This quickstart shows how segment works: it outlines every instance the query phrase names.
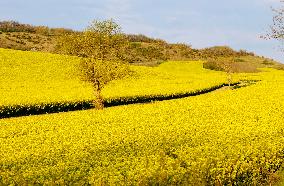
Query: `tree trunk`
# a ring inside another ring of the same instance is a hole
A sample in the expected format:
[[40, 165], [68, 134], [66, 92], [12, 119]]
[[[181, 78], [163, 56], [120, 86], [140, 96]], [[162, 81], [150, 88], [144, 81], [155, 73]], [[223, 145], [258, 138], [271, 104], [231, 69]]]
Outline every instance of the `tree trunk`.
[[96, 81], [94, 85], [95, 87], [95, 99], [93, 103], [94, 104], [96, 109], [101, 110], [104, 108], [103, 98], [101, 94], [101, 89], [100, 82], [98, 81]]
[[95, 99], [93, 103], [94, 103], [96, 109], [101, 110], [104, 108], [103, 98], [100, 91], [95, 91]]
[[231, 87], [232, 81], [232, 75], [229, 71], [227, 74], [227, 78], [229, 87]]

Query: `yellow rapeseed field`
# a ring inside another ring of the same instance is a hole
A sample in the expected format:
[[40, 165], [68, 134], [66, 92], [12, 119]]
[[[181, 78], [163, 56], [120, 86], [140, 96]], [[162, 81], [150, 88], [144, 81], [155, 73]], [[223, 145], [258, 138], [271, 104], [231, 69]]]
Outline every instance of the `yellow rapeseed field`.
[[[174, 100], [109, 108], [99, 111], [93, 110], [7, 119], [0, 120], [0, 183], [6, 185], [33, 185], [38, 184], [85, 185], [89, 184], [96, 185], [257, 185], [274, 183], [278, 178], [278, 171], [283, 168], [284, 136], [284, 72], [264, 68], [265, 72], [254, 74], [242, 74], [237, 78], [259, 79], [263, 80], [253, 85], [233, 90], [218, 91], [198, 96]], [[149, 75], [138, 76], [139, 81], [145, 79], [145, 85], [152, 82], [146, 77], [153, 77], [157, 87], [150, 86], [137, 91], [129, 87], [133, 94], [152, 93], [162, 93], [163, 86], [166, 94], [170, 91], [183, 91], [184, 86], [197, 85], [189, 79], [184, 78], [192, 76], [194, 80], [200, 79], [203, 85], [207, 83], [220, 83], [219, 79], [225, 78], [222, 73], [210, 72], [201, 69], [200, 62], [195, 62], [192, 71], [187, 63], [169, 63], [148, 71]], [[165, 82], [161, 81], [157, 75], [161, 72], [164, 79], [170, 78]], [[111, 87], [105, 89], [105, 95], [111, 96]], [[119, 83], [112, 86], [117, 90], [124, 85]], [[126, 93], [121, 90], [116, 96], [132, 93]], [[172, 75], [175, 70], [181, 71], [181, 73]], [[138, 73], [145, 70], [137, 67]]]
[[31, 52], [27, 52], [3, 49], [0, 49], [0, 72], [1, 76], [0, 81], [0, 105], [25, 104], [30, 104], [46, 102], [52, 102], [68, 100], [83, 99], [92, 95], [90, 94], [91, 88], [88, 92], [88, 87], [84, 86], [76, 74], [76, 67], [79, 62], [78, 58], [57, 55], [45, 53]]
[[[22, 104], [27, 105], [31, 104], [48, 103], [67, 101], [75, 101], [90, 100], [94, 99], [92, 86], [81, 81], [78, 70], [79, 58], [38, 52], [27, 52], [3, 49], [0, 49], [0, 105], [17, 105]], [[179, 93], [183, 93], [192, 92], [220, 85], [226, 82], [226, 78], [224, 73], [207, 70], [202, 68], [202, 62], [168, 62], [156, 67], [145, 67], [131, 66], [132, 72], [131, 76], [122, 80], [111, 82], [103, 91], [103, 96], [108, 99], [124, 97], [146, 96], [157, 95], [169, 95]]]

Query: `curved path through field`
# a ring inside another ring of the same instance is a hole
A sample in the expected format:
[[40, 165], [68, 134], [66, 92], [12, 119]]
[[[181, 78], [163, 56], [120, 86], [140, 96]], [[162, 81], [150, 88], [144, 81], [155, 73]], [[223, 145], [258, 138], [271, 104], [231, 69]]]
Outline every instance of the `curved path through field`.
[[[4, 118], [19, 117], [23, 116], [36, 115], [54, 113], [82, 110], [90, 109], [94, 108], [93, 104], [91, 99], [86, 101], [77, 102], [55, 103], [36, 105], [24, 105], [4, 106], [0, 107], [0, 119]], [[149, 97], [145, 96], [138, 97], [132, 98], [121, 98], [110, 100], [105, 100], [105, 107], [110, 107], [122, 105], [134, 104], [143, 103], [147, 103], [155, 101], [162, 101], [167, 100], [178, 99], [188, 97], [201, 95], [214, 92], [227, 90], [230, 89], [234, 89], [244, 87], [256, 83], [255, 81], [250, 82], [240, 82], [232, 84], [230, 88], [228, 84], [224, 84], [201, 90], [194, 92], [183, 93], [165, 96], [163, 95], [158, 95]]]

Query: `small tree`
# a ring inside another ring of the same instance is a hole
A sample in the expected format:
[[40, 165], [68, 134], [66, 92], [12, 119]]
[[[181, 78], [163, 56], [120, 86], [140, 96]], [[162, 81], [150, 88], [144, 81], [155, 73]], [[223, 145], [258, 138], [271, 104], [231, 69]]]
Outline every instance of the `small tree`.
[[228, 58], [230, 57], [225, 58], [219, 57], [221, 58], [214, 58], [210, 59], [202, 65], [204, 66], [202, 67], [213, 70], [222, 71], [226, 72], [227, 77], [227, 81], [229, 86], [230, 87], [232, 83], [232, 74], [234, 71], [233, 66], [234, 68], [234, 58]]
[[57, 49], [62, 53], [71, 55], [75, 55], [81, 57], [81, 61], [80, 65], [82, 74], [82, 79], [92, 84], [94, 88], [95, 92], [95, 98], [96, 98], [94, 103], [97, 109], [101, 109], [104, 107], [103, 100], [101, 93], [102, 88], [108, 83], [113, 80], [119, 79], [127, 75], [129, 70], [128, 65], [124, 61], [123, 55], [125, 50], [128, 43], [126, 37], [122, 32], [120, 26], [111, 19], [110, 20], [100, 21], [95, 20], [88, 26], [84, 32], [80, 33], [74, 33], [68, 34], [63, 36], [58, 39]]
[[81, 66], [83, 79], [89, 82], [93, 85], [95, 92], [95, 105], [97, 109], [101, 109], [104, 107], [103, 100], [101, 93], [102, 88], [108, 83], [113, 80], [119, 79], [127, 75], [129, 70], [127, 65], [123, 61], [123, 51], [127, 43], [127, 41], [118, 24], [117, 24], [112, 20], [98, 21], [94, 20], [87, 28], [84, 32], [82, 39], [78, 42], [83, 45], [82, 50], [82, 54], [90, 58], [82, 59]]
[[232, 81], [233, 66], [233, 62], [234, 63], [232, 58], [225, 58], [223, 59], [219, 59], [219, 63], [222, 69], [226, 72], [227, 76], [227, 80], [229, 87], [231, 87]]
[[88, 82], [92, 84], [94, 88], [95, 93], [95, 97], [94, 104], [97, 109], [103, 109], [104, 107], [103, 98], [101, 92], [104, 86], [110, 82], [111, 81], [125, 77], [128, 73], [129, 70], [128, 65], [120, 61], [106, 61], [90, 58], [83, 58], [81, 62], [81, 66], [82, 76], [83, 80]]

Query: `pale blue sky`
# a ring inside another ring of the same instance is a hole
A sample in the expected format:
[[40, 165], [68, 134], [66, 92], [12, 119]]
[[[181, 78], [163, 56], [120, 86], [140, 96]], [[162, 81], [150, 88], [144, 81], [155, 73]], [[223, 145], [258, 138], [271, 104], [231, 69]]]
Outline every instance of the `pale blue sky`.
[[279, 43], [275, 41], [268, 41], [260, 39], [259, 36], [267, 31], [272, 21], [272, 16], [271, 7], [276, 7], [280, 5], [279, 0], [176, 0], [0, 0], [0, 20], [16, 20], [20, 22], [36, 25], [46, 25], [52, 27], [64, 27], [81, 30], [87, 26], [92, 19], [103, 19], [114, 18], [122, 27], [124, 32], [129, 33], [139, 33], [171, 42], [180, 42], [190, 44], [196, 48], [200, 48], [218, 45], [228, 45], [235, 49], [244, 49], [255, 52], [255, 53], [276, 59], [284, 63], [284, 53], [281, 53], [278, 48]]

